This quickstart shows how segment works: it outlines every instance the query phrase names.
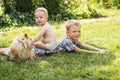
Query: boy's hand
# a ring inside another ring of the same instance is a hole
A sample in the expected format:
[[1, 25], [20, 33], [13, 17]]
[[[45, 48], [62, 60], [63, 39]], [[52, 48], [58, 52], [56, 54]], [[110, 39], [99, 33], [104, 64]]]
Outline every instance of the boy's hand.
[[109, 51], [107, 50], [99, 50], [100, 53], [103, 54]]

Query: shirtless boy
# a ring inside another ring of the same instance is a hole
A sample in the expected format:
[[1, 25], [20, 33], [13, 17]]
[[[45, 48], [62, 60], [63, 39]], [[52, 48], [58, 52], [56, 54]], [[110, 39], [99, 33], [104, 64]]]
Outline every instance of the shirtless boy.
[[[41, 29], [39, 33], [33, 38], [33, 41], [34, 47], [43, 49], [48, 50], [54, 50], [56, 47], [57, 46], [56, 41], [56, 36], [52, 28], [48, 22], [48, 12], [45, 8], [41, 7], [42, 8], [38, 8], [36, 9], [34, 15], [35, 13], [35, 18], [37, 25], [41, 27]], [[41, 38], [41, 42], [37, 42], [40, 40]]]

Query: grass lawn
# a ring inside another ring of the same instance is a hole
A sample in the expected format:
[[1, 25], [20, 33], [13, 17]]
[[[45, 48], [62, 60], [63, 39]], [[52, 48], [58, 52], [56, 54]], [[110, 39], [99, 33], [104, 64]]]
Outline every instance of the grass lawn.
[[[120, 18], [116, 17], [115, 19], [115, 17], [108, 20], [88, 22], [85, 22], [81, 23], [82, 35], [80, 39], [83, 42], [96, 46], [100, 48], [107, 49], [109, 50], [109, 52], [105, 54], [94, 54], [74, 53], [59, 53], [47, 56], [39, 57], [32, 61], [29, 60], [24, 62], [14, 62], [10, 60], [9, 59], [8, 57], [1, 55], [0, 56], [0, 80], [120, 80]], [[39, 30], [39, 28], [37, 27], [30, 27], [24, 26], [20, 28], [11, 28], [1, 29], [0, 34], [0, 47], [7, 47], [11, 44], [13, 39], [17, 36], [22, 35], [25, 33], [28, 33], [33, 39], [33, 37]], [[58, 40], [59, 39], [64, 37], [66, 33], [65, 34], [65, 29], [64, 22], [56, 23], [58, 22], [51, 22], [52, 26], [54, 29], [57, 35]]]

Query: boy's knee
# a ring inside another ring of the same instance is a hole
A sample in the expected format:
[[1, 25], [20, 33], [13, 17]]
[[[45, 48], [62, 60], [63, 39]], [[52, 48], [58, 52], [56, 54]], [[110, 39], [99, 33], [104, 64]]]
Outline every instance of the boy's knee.
[[36, 43], [32, 44], [36, 47], [39, 45]]

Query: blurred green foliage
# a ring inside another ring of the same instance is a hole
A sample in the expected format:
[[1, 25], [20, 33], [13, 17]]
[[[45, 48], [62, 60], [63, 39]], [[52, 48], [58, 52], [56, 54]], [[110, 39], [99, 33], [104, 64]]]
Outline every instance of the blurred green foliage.
[[[0, 0], [0, 27], [3, 26], [8, 26], [25, 25], [31, 25], [35, 24], [34, 15], [34, 10], [38, 7], [45, 7], [48, 11], [49, 15], [49, 19], [51, 20], [58, 21], [71, 19], [75, 18], [73, 19], [92, 18], [104, 17], [105, 15], [101, 14], [103, 13], [98, 12], [98, 9], [96, 5], [97, 3], [97, 5], [106, 9], [111, 8], [115, 8], [119, 9], [120, 7], [120, 1], [118, 0]], [[91, 4], [94, 4], [94, 6], [91, 6]], [[4, 11], [1, 11], [2, 10]]]

